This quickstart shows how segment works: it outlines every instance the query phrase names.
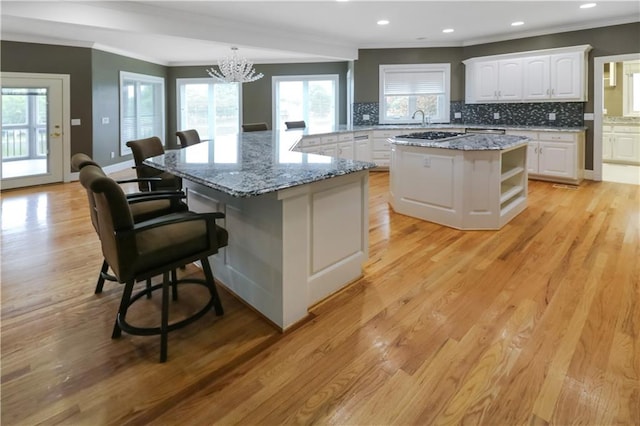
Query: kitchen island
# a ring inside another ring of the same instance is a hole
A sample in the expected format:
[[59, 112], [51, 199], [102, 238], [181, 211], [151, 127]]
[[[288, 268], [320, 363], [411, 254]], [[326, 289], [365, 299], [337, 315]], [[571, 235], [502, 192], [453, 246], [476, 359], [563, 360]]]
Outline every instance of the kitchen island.
[[527, 137], [486, 134], [468, 134], [450, 133], [440, 139], [430, 140], [417, 134], [402, 135], [388, 139], [391, 146], [390, 185], [390, 204], [396, 212], [455, 228], [467, 230], [492, 230], [499, 229], [525, 209], [527, 202]]
[[233, 293], [264, 316], [280, 329], [285, 330], [306, 317], [309, 307], [344, 287], [362, 275], [362, 266], [368, 256], [368, 171], [376, 164], [289, 151], [301, 138], [298, 132], [262, 131], [215, 137], [215, 141], [205, 142], [182, 149], [168, 151], [163, 155], [145, 160], [146, 164], [182, 177], [190, 210], [198, 212], [222, 211], [227, 216], [218, 223], [229, 231], [229, 245], [211, 258], [216, 279]]

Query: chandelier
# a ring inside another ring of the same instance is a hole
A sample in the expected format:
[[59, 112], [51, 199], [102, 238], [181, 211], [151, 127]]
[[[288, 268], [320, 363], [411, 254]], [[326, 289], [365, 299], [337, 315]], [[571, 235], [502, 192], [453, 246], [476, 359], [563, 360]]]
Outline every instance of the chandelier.
[[261, 72], [257, 74], [253, 68], [253, 63], [244, 58], [239, 57], [237, 53], [238, 47], [232, 47], [231, 49], [233, 52], [231, 56], [227, 57], [223, 60], [218, 62], [218, 68], [217, 70], [212, 67], [206, 70], [211, 77], [226, 83], [232, 83], [236, 82], [243, 83], [256, 81], [264, 76]]

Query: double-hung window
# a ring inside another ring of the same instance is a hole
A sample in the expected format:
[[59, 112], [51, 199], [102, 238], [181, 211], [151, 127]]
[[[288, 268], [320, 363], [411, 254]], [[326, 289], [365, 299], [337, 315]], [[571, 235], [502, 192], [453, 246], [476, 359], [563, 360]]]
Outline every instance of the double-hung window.
[[338, 109], [339, 96], [338, 89], [339, 75], [329, 75], [279, 76], [272, 77], [273, 97], [273, 129], [285, 129], [285, 121], [297, 121], [304, 120], [307, 126], [317, 129], [334, 129], [338, 122]]
[[164, 78], [121, 71], [120, 76], [120, 150], [122, 155], [130, 154], [131, 150], [126, 145], [127, 141], [157, 136], [163, 141], [165, 134], [165, 87]]
[[214, 139], [218, 136], [237, 134], [240, 127], [241, 83], [226, 83], [218, 82], [211, 78], [177, 79], [177, 91], [178, 109], [177, 126], [178, 130], [196, 129], [201, 139]]
[[380, 124], [405, 123], [421, 123], [423, 114], [415, 114], [418, 110], [422, 111], [430, 122], [449, 123], [450, 87], [450, 63], [437, 64], [379, 65], [379, 101], [380, 113], [379, 120]]

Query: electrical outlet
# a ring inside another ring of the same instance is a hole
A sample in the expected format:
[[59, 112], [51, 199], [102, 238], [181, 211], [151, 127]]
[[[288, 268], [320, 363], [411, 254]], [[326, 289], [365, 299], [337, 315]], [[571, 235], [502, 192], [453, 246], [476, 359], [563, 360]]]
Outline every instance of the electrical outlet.
[[366, 121], [370, 120], [370, 118], [369, 114], [363, 114], [362, 119]]
[[461, 112], [455, 112], [454, 114], [454, 118], [461, 118]]
[[102, 124], [109, 124], [109, 121], [110, 123], [109, 117], [102, 117]]
[[497, 112], [493, 114], [493, 118], [497, 120], [498, 119], [500, 119], [500, 113]]
[[113, 159], [115, 158], [115, 152], [111, 152], [110, 154], [110, 158]]
[[556, 120], [556, 113], [549, 113], [548, 118], [551, 122], [552, 121]]

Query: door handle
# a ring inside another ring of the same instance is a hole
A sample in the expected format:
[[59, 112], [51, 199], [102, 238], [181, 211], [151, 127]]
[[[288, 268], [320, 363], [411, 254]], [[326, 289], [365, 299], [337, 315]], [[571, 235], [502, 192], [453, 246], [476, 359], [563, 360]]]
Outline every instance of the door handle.
[[63, 134], [62, 133], [56, 132], [52, 133], [49, 135], [52, 137], [59, 137]]

